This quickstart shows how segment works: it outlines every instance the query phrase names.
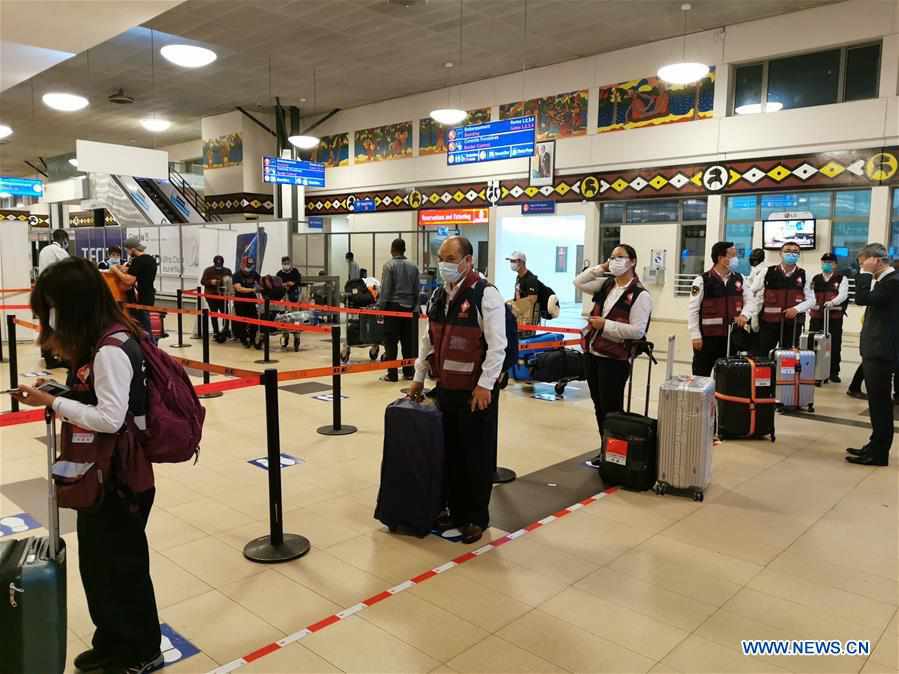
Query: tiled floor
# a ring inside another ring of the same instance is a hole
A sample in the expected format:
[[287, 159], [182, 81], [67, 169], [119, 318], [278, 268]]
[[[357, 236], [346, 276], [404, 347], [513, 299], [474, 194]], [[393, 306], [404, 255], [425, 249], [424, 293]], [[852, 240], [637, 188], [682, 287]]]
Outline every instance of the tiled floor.
[[[272, 674], [328, 672], [782, 672], [898, 672], [899, 553], [897, 549], [897, 470], [854, 467], [843, 462], [843, 448], [861, 443], [867, 431], [853, 426], [778, 416], [777, 442], [726, 442], [715, 449], [713, 484], [702, 505], [677, 497], [619, 492], [238, 670]], [[281, 449], [305, 461], [282, 471], [286, 530], [308, 536], [314, 547], [307, 557], [283, 565], [261, 566], [243, 559], [242, 545], [267, 531], [267, 473], [246, 462], [265, 455], [264, 403], [261, 388], [234, 391], [210, 401], [200, 463], [157, 467], [158, 497], [149, 528], [153, 572], [161, 618], [202, 651], [165, 671], [202, 674], [458, 555], [464, 547], [432, 537], [422, 540], [391, 536], [371, 517], [378, 486], [384, 405], [399, 396], [398, 386], [380, 383], [374, 373], [345, 377], [344, 421], [359, 426], [358, 434], [337, 438], [318, 435], [314, 428], [331, 422], [331, 406], [308, 395], [281, 393]], [[501, 416], [500, 461], [524, 475], [593, 449], [598, 443], [588, 397], [578, 396], [555, 402], [537, 401], [515, 383], [504, 394]], [[871, 640], [871, 657], [743, 657], [739, 641], [748, 638]], [[0, 428], [0, 486], [45, 476], [39, 425]], [[92, 631], [76, 569], [77, 542], [70, 534], [69, 657], [88, 644]], [[845, 397], [845, 384], [818, 389], [818, 414], [858, 421], [865, 404]], [[316, 336], [307, 338], [300, 353], [276, 353], [283, 370], [326, 364], [330, 348]], [[213, 362], [254, 369], [258, 352], [213, 344]], [[652, 335], [661, 347], [669, 331], [679, 334], [678, 361], [689, 358], [683, 326], [656, 323]], [[34, 346], [21, 344], [19, 371], [40, 366]], [[15, 503], [0, 494], [0, 517], [19, 512]], [[176, 355], [199, 357], [198, 341]], [[637, 385], [634, 403], [642, 408], [642, 386]], [[847, 362], [844, 375], [848, 381], [856, 364]], [[646, 375], [642, 363], [637, 369], [637, 384]]]

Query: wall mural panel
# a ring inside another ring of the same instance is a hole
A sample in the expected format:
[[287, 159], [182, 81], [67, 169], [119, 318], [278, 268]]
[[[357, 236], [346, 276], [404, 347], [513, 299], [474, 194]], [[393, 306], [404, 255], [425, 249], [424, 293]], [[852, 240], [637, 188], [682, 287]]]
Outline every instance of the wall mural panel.
[[537, 117], [537, 140], [541, 141], [586, 135], [588, 120], [588, 89], [575, 91], [521, 102], [516, 102], [500, 105], [499, 110], [500, 120], [532, 114]]
[[354, 148], [354, 160], [356, 164], [412, 157], [412, 121], [355, 131]]
[[708, 75], [697, 83], [686, 85], [669, 85], [655, 77], [650, 77], [606, 86], [599, 89], [598, 133], [711, 118], [713, 114], [715, 72], [714, 67]]
[[241, 165], [243, 158], [243, 147], [241, 134], [237, 132], [211, 139], [204, 140], [203, 147], [204, 169], [215, 169]]
[[321, 195], [310, 193], [306, 201], [306, 215], [326, 215], [352, 212], [352, 206], [356, 199], [367, 197], [374, 199], [378, 211], [465, 206], [514, 205], [536, 200], [553, 200], [559, 202], [602, 201], [659, 197], [832, 188], [867, 187], [899, 183], [899, 147], [861, 149], [806, 155], [798, 155], [710, 163], [627, 169], [556, 176], [553, 185], [531, 186], [527, 178], [504, 180], [492, 185], [485, 182], [423, 187], [415, 190], [397, 190]]
[[[419, 120], [419, 154], [423, 156], [446, 153], [445, 135], [447, 127], [437, 122], [428, 116]], [[478, 109], [468, 110], [468, 117], [464, 125], [474, 125], [491, 121], [491, 108], [480, 108]]]
[[319, 145], [310, 155], [312, 161], [323, 163], [327, 167], [340, 167], [349, 165], [349, 133], [343, 133], [321, 137]]

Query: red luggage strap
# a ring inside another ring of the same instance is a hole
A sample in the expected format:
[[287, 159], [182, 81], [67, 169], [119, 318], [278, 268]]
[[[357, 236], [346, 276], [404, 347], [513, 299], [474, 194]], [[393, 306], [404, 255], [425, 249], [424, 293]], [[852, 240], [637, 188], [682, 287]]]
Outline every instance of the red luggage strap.
[[746, 358], [750, 365], [751, 379], [751, 393], [749, 398], [728, 395], [722, 394], [716, 391], [715, 395], [716, 399], [731, 402], [748, 405], [750, 413], [750, 423], [749, 436], [755, 435], [756, 427], [757, 405], [764, 404], [776, 404], [776, 398], [758, 398], [756, 388], [756, 375], [757, 365], [753, 359]]

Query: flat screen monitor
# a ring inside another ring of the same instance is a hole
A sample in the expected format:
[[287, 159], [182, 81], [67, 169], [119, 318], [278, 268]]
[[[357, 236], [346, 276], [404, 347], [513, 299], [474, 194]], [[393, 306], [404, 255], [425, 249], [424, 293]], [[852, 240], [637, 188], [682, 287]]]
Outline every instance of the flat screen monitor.
[[816, 219], [773, 219], [763, 221], [763, 247], [768, 250], [780, 250], [785, 243], [796, 243], [802, 249], [814, 249], [816, 245]]

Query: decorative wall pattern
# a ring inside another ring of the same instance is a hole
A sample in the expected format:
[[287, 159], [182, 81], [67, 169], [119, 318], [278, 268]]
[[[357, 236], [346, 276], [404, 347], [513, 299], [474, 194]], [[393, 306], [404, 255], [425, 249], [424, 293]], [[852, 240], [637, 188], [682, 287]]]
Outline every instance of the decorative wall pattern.
[[412, 157], [412, 121], [355, 131], [354, 144], [354, 160], [356, 164]]
[[305, 212], [310, 215], [326, 215], [352, 212], [354, 200], [365, 197], [373, 198], [379, 211], [458, 206], [512, 205], [537, 200], [553, 200], [558, 202], [597, 201], [711, 194], [847, 187], [871, 187], [884, 184], [899, 184], [899, 146], [784, 157], [752, 159], [729, 162], [654, 167], [556, 176], [554, 184], [541, 187], [531, 186], [527, 178], [500, 181], [424, 187], [419, 190], [391, 190], [333, 195], [308, 194]]
[[349, 165], [349, 133], [343, 133], [334, 135], [321, 137], [319, 145], [311, 154], [311, 160], [325, 164], [326, 167], [337, 167]]
[[237, 132], [211, 139], [204, 140], [203, 147], [204, 169], [214, 169], [241, 165], [243, 158], [243, 147], [241, 134]]
[[[95, 227], [93, 211], [81, 211], [79, 212], [73, 212], [69, 214], [69, 224], [73, 227]], [[113, 215], [108, 210], [104, 209], [104, 226], [114, 226], [118, 224]]]
[[654, 77], [650, 77], [606, 86], [599, 89], [598, 133], [687, 121], [713, 117], [715, 72], [713, 67], [708, 76], [696, 83], [688, 85], [670, 85]]
[[206, 202], [209, 215], [215, 214], [222, 215], [248, 213], [270, 215], [274, 213], [273, 194], [247, 193], [233, 193], [235, 194], [216, 195], [207, 197]]
[[[445, 135], [448, 127], [437, 122], [428, 116], [419, 120], [419, 155], [426, 155], [441, 154], [446, 153]], [[491, 108], [481, 108], [468, 111], [468, 117], [463, 124], [467, 126], [489, 122], [491, 118]]]
[[541, 141], [569, 137], [586, 135], [588, 120], [588, 90], [584, 89], [557, 95], [500, 105], [499, 110], [499, 119], [504, 119], [533, 114], [537, 119], [537, 140]]
[[0, 209], [0, 225], [4, 222], [27, 222], [33, 227], [49, 227], [49, 216], [42, 214], [32, 214], [26, 211], [13, 210], [9, 209]]

